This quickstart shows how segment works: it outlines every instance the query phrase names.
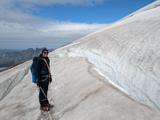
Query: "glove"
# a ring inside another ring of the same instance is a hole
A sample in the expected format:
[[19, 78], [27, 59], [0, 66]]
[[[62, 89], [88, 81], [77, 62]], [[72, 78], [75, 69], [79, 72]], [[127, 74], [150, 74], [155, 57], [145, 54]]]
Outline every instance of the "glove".
[[40, 83], [41, 82], [37, 81], [37, 86], [40, 87]]

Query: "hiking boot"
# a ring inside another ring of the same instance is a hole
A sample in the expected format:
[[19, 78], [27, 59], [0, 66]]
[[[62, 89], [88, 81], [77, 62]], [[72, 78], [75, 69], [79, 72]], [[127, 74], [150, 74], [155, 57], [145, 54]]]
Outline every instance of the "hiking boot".
[[50, 111], [50, 107], [48, 106], [42, 106], [41, 105], [40, 110], [45, 111]]
[[51, 104], [48, 104], [49, 109], [50, 108], [53, 108], [55, 106]]

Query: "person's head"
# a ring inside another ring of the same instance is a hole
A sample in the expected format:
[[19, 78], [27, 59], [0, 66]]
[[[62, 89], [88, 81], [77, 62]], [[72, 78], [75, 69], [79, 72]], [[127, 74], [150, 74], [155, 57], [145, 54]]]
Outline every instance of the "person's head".
[[42, 56], [44, 57], [48, 57], [48, 53], [49, 53], [48, 49], [44, 48], [42, 51]]

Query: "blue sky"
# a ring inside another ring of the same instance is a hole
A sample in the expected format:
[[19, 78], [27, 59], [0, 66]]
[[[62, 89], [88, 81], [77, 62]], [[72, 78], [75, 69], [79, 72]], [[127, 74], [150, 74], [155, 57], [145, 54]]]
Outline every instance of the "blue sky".
[[155, 0], [105, 0], [102, 4], [87, 5], [64, 5], [44, 6], [46, 7], [42, 6], [37, 8], [39, 10], [36, 12], [31, 13], [38, 16], [39, 16], [45, 19], [51, 20], [68, 21], [74, 22], [91, 23], [111, 23], [116, 21], [135, 11], [148, 4], [154, 1]]
[[104, 28], [110, 23], [115, 22], [133, 12], [154, 1], [155, 0], [0, 0], [0, 44], [0, 49], [17, 49], [36, 48], [40, 47], [57, 48], [74, 40], [76, 40], [88, 34]]

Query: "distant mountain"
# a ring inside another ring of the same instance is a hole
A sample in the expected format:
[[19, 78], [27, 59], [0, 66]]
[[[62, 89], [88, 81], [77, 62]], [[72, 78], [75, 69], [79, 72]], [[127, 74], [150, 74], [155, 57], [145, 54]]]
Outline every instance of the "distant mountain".
[[14, 52], [22, 51], [23, 50], [13, 49], [0, 49], [0, 53], [3, 53]]
[[[39, 55], [41, 51], [43, 48], [39, 48], [33, 49], [34, 48], [29, 48], [25, 50], [17, 50], [5, 49], [1, 49], [0, 52], [0, 68], [5, 67], [9, 67], [14, 66], [21, 63], [31, 59], [35, 56]], [[53, 51], [51, 50], [53, 49], [49, 50], [49, 51]]]

